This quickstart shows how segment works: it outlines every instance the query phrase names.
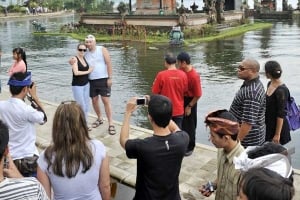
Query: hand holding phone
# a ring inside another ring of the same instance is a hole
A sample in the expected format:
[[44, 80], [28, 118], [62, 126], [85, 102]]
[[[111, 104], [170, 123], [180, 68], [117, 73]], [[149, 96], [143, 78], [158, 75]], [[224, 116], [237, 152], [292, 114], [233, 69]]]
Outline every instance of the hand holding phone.
[[142, 98], [137, 98], [136, 103], [138, 105], [146, 105], [147, 99], [144, 97], [140, 97]]

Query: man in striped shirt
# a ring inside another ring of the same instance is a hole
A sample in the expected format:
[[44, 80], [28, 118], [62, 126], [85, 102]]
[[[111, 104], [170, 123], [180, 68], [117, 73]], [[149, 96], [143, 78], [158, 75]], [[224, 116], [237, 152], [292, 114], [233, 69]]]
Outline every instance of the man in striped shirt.
[[26, 199], [35, 200], [48, 200], [47, 194], [41, 184], [38, 182], [36, 178], [32, 177], [24, 178], [17, 169], [8, 153], [8, 145], [9, 135], [8, 128], [0, 119], [0, 179], [0, 199], [3, 200], [13, 199], [16, 200]]
[[259, 74], [260, 66], [256, 60], [247, 58], [248, 59], [244, 59], [238, 67], [238, 78], [244, 80], [243, 84], [240, 89], [237, 93], [232, 103], [230, 108], [230, 112], [237, 118], [241, 126], [240, 130], [238, 134], [238, 138], [241, 142], [244, 147], [251, 146], [261, 145], [265, 140], [265, 111], [266, 103], [264, 86], [263, 85], [259, 78]]

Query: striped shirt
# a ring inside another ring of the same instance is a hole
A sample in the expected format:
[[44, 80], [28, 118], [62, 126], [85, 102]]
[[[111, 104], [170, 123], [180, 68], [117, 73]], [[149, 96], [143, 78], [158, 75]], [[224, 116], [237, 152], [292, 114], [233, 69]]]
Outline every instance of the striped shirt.
[[244, 82], [240, 89], [237, 93], [232, 103], [230, 108], [230, 112], [238, 119], [239, 123], [245, 122], [252, 125], [252, 127], [250, 131], [245, 137], [241, 143], [244, 147], [251, 146], [261, 145], [265, 140], [265, 116], [266, 102], [264, 86], [259, 79], [259, 77], [256, 78], [249, 81], [244, 81]]
[[47, 194], [42, 186], [37, 180], [38, 179], [31, 177], [27, 177], [29, 178], [6, 178], [1, 182], [0, 183], [0, 199], [3, 200], [48, 200]]

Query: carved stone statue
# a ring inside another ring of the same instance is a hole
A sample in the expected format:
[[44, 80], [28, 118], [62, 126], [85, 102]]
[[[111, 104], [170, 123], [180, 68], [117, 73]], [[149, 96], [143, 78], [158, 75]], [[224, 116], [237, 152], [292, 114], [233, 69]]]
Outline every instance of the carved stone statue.
[[217, 18], [217, 22], [220, 23], [225, 20], [224, 15], [224, 8], [225, 0], [216, 0], [216, 4]]

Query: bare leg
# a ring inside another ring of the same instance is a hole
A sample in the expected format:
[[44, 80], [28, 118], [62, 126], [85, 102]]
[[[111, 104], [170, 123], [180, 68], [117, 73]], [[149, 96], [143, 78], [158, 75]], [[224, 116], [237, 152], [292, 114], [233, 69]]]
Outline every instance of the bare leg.
[[103, 102], [106, 114], [109, 124], [109, 125], [113, 125], [112, 114], [111, 104], [110, 101], [110, 97], [101, 97], [102, 101]]
[[92, 97], [92, 100], [93, 108], [99, 120], [103, 119], [102, 118], [101, 112], [99, 104], [99, 96], [94, 96], [96, 97]]

